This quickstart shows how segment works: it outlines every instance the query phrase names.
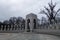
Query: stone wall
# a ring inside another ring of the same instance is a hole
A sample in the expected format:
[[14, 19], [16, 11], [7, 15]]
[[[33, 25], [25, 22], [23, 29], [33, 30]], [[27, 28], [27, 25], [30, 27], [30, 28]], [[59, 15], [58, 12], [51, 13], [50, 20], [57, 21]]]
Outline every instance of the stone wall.
[[60, 24], [50, 24], [52, 25], [45, 26], [41, 26], [37, 29], [32, 30], [36, 33], [40, 33], [47, 34], [59, 35], [60, 35]]

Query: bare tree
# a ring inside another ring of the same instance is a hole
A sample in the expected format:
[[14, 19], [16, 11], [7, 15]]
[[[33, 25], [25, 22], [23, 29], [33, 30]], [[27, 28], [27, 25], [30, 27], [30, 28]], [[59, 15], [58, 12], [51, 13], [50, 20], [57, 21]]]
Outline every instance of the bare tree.
[[11, 23], [7, 20], [5, 20], [4, 19], [3, 24], [9, 24]]
[[54, 5], [52, 1], [52, 0], [51, 1], [51, 3], [48, 3], [49, 7], [50, 8], [44, 7], [46, 10], [47, 11], [43, 10], [39, 13], [45, 13], [43, 14], [47, 15], [48, 19], [50, 22], [51, 23], [53, 23], [52, 20], [55, 22], [57, 22], [56, 19], [55, 19], [57, 14], [60, 10], [59, 8], [57, 11], [54, 10], [56, 6], [56, 2]]
[[12, 24], [16, 24], [17, 18], [15, 17], [11, 17], [9, 20], [10, 23]]

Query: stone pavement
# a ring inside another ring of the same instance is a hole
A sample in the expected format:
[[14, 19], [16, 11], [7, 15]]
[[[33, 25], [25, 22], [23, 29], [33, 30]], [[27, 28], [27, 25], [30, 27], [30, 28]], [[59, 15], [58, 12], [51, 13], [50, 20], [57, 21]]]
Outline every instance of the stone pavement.
[[0, 33], [0, 40], [60, 40], [60, 37], [50, 35], [40, 34], [26, 33], [28, 34], [24, 33]]

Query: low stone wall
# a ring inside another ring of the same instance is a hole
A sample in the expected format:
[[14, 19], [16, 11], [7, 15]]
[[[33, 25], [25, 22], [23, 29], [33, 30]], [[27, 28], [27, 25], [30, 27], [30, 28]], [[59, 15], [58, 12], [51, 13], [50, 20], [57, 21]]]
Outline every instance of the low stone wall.
[[60, 35], [60, 30], [50, 29], [34, 29], [33, 32], [38, 33], [49, 34], [56, 35]]

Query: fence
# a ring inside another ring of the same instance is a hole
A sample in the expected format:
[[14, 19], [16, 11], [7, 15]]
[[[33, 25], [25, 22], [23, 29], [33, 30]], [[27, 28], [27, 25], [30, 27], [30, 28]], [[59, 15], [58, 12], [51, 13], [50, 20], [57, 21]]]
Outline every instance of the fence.
[[22, 32], [24, 30], [24, 26], [22, 25], [0, 25], [0, 30], [1, 34], [3, 32]]
[[40, 29], [51, 29], [60, 30], [60, 23], [56, 23], [58, 24], [53, 24], [45, 25], [41, 25], [37, 28]]

